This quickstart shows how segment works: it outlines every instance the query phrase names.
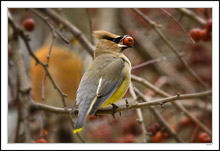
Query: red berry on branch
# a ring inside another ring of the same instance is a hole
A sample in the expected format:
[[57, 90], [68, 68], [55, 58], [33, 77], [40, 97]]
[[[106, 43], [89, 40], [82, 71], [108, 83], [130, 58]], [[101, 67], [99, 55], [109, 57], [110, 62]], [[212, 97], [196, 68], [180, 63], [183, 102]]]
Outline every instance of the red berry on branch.
[[206, 28], [208, 32], [212, 32], [212, 19], [210, 19], [206, 22], [205, 27]]
[[185, 127], [193, 123], [191, 121], [188, 117], [184, 117], [182, 118], [181, 118], [179, 122], [180, 126]]
[[205, 29], [204, 29], [200, 31], [200, 38], [204, 41], [210, 41], [212, 38], [212, 34]]
[[35, 26], [35, 22], [33, 18], [26, 18], [23, 22], [22, 24], [24, 29], [29, 32], [32, 32], [34, 30]]
[[147, 129], [148, 132], [152, 132], [150, 133], [154, 136], [160, 129], [160, 125], [157, 123], [150, 125]]
[[200, 29], [196, 28], [192, 29], [191, 29], [189, 33], [191, 37], [195, 42], [199, 42], [200, 40]]
[[9, 9], [11, 13], [15, 12], [18, 8], [7, 8]]
[[123, 137], [118, 138], [115, 142], [118, 143], [134, 143], [135, 142], [134, 137], [134, 135], [130, 134], [127, 135]]
[[35, 143], [46, 143], [48, 142], [44, 139], [38, 139], [33, 142]]
[[199, 13], [204, 14], [205, 12], [205, 8], [196, 8], [196, 11]]
[[8, 57], [11, 57], [12, 55], [12, 51], [10, 45], [8, 45]]
[[203, 132], [199, 134], [199, 141], [203, 143], [211, 143], [211, 138], [207, 133]]
[[152, 138], [152, 142], [157, 143], [158, 143], [162, 142], [163, 136], [161, 131], [158, 131]]

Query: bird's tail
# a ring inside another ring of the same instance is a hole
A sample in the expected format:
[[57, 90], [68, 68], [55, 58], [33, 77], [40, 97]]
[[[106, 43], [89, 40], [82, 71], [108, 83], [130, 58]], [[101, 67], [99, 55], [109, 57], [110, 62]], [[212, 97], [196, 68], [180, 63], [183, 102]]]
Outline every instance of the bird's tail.
[[87, 105], [83, 104], [83, 105], [79, 107], [79, 111], [76, 123], [75, 122], [75, 126], [73, 132], [74, 133], [76, 133], [82, 130], [83, 125], [87, 116], [90, 112], [92, 110], [93, 106], [97, 99], [97, 95], [93, 100], [92, 102]]
[[77, 133], [82, 130], [83, 125], [86, 118], [87, 114], [86, 112], [79, 114], [76, 122], [74, 128], [73, 133]]

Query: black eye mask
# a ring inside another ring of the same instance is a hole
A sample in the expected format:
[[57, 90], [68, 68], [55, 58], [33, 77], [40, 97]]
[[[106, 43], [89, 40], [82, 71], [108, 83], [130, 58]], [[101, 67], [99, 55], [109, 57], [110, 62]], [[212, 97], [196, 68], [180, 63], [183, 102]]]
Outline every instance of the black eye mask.
[[118, 44], [124, 37], [125, 36], [120, 36], [122, 37], [115, 38], [107, 37], [106, 39], [114, 42]]

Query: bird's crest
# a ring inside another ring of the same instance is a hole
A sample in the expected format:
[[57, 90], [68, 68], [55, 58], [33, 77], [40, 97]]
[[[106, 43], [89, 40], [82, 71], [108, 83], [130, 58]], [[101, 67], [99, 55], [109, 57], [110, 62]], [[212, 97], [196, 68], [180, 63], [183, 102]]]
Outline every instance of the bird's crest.
[[99, 39], [107, 39], [107, 40], [120, 37], [119, 35], [116, 35], [106, 31], [102, 30], [96, 30], [98, 31], [93, 31], [93, 36]]

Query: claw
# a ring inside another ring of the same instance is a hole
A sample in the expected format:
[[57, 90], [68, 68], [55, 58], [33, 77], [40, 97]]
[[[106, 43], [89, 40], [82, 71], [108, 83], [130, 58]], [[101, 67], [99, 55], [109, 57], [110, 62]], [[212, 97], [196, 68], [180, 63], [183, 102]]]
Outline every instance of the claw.
[[96, 116], [96, 120], [98, 115], [97, 114], [97, 113], [93, 114]]
[[129, 100], [125, 99], [127, 109], [129, 106], [128, 101]]
[[118, 106], [114, 104], [110, 104], [112, 105], [112, 115], [114, 119], [115, 117], [115, 111], [118, 107]]

